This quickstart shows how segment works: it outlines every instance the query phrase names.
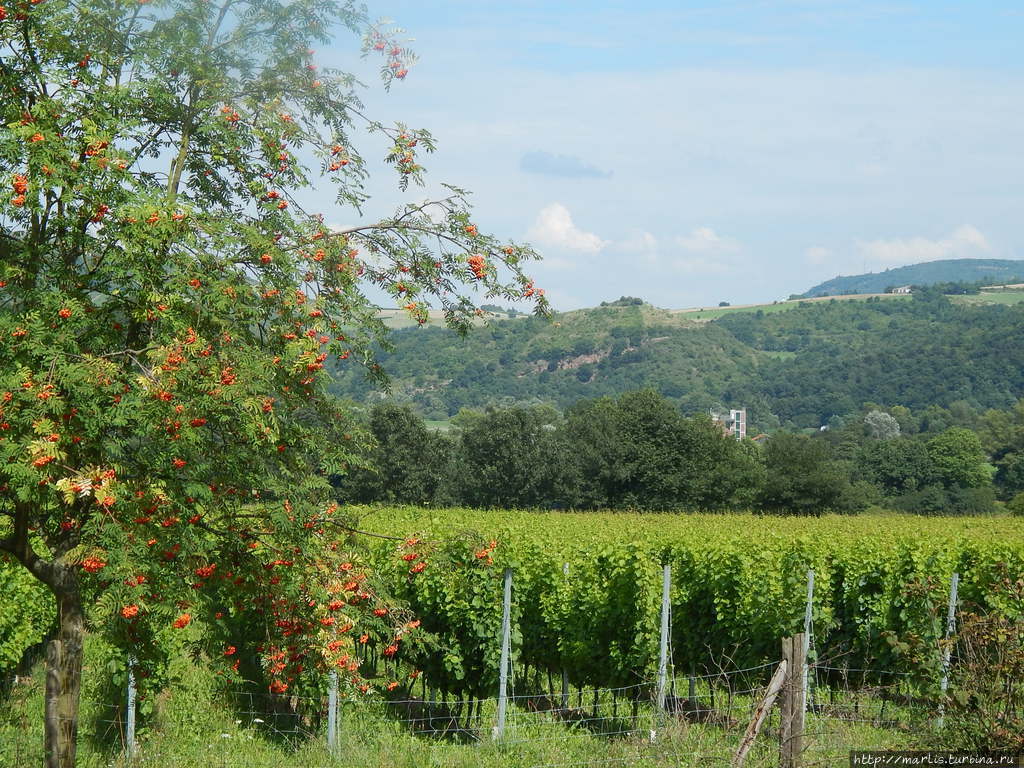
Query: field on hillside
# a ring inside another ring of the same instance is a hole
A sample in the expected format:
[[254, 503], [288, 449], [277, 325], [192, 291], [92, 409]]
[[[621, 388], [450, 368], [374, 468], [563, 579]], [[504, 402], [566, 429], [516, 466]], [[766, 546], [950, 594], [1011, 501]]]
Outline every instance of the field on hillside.
[[1012, 305], [1024, 302], [1024, 290], [1006, 290], [1004, 291], [983, 291], [978, 294], [955, 296], [950, 297], [952, 301], [965, 304], [1001, 304]]
[[888, 300], [898, 300], [910, 298], [905, 294], [883, 294], [855, 294], [806, 298], [758, 304], [748, 304], [723, 307], [689, 308], [669, 311], [673, 313], [681, 314], [696, 321], [709, 321], [725, 316], [740, 313], [761, 311], [765, 313], [773, 313], [791, 310], [806, 302], [817, 303], [835, 300], [842, 301], [863, 301], [873, 297]]
[[[907, 294], [873, 294], [872, 293], [813, 297], [768, 303], [737, 305], [726, 307], [710, 307], [675, 309], [669, 311], [696, 321], [708, 321], [735, 314], [749, 312], [775, 313], [791, 310], [806, 302], [849, 301], [862, 301], [872, 298], [887, 300], [906, 300], [912, 297]], [[983, 291], [979, 294], [959, 295], [949, 295], [950, 301], [970, 305], [987, 304], [1005, 304], [1010, 305], [1024, 302], [1024, 290], [1002, 290], [1000, 291]]]
[[[879, 298], [887, 300], [905, 300], [911, 297], [905, 294], [867, 293], [816, 297], [771, 302], [735, 305], [724, 307], [713, 306], [676, 309], [667, 309], [668, 313], [681, 315], [686, 319], [699, 322], [708, 321], [732, 314], [760, 311], [766, 313], [773, 313], [787, 311], [795, 308], [804, 302], [851, 301], [861, 301], [871, 298]], [[1015, 304], [1024, 301], [1024, 290], [985, 290], [979, 294], [949, 296], [952, 301], [965, 304]], [[395, 329], [414, 327], [416, 323], [404, 309], [385, 308], [379, 312], [388, 327]], [[521, 314], [511, 318], [504, 314], [488, 313], [486, 317], [478, 320], [477, 324], [482, 325], [488, 320], [492, 322], [510, 319], [522, 319], [530, 315]], [[444, 325], [443, 314], [438, 310], [431, 310], [428, 325]]]
[[[710, 321], [729, 314], [761, 311], [767, 313], [787, 311], [795, 308], [804, 302], [818, 302], [834, 300], [849, 301], [861, 301], [871, 298], [876, 298], [897, 300], [910, 298], [904, 294], [852, 294], [837, 296], [815, 297], [803, 299], [749, 304], [744, 304], [721, 307], [716, 306], [660, 309], [652, 307], [646, 307], [653, 318], [658, 313], [666, 312], [671, 315], [679, 315], [681, 319], [697, 322]], [[406, 310], [395, 308], [381, 308], [379, 315], [388, 327], [394, 330], [415, 327], [417, 323]], [[993, 296], [992, 303], [1013, 303], [1024, 299], [1024, 292], [1005, 291], [1007, 292], [986, 292], [983, 296]], [[510, 317], [506, 314], [490, 312], [476, 321], [476, 325], [512, 319], [526, 319], [530, 314], [520, 314]], [[427, 324], [431, 326], [444, 326], [444, 316], [440, 310], [429, 310]], [[952, 297], [958, 299], [980, 298], [976, 297]], [[1015, 300], [1010, 297], [1015, 295], [1022, 297]], [[601, 308], [615, 310], [615, 306]], [[983, 301], [975, 301], [967, 303], [986, 303]]]

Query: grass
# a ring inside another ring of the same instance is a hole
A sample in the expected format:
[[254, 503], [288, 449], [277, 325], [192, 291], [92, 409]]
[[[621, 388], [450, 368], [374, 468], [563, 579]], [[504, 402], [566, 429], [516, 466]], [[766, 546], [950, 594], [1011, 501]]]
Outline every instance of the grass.
[[766, 313], [772, 313], [791, 310], [797, 306], [798, 302], [787, 302], [768, 304], [747, 305], [732, 307], [714, 307], [694, 309], [673, 310], [686, 318], [697, 321], [710, 321], [726, 315], [742, 312], [751, 312], [762, 311]]
[[[155, 713], [140, 731], [138, 753], [130, 760], [123, 751], [123, 732], [115, 704], [97, 704], [104, 671], [96, 667], [97, 642], [88, 641], [77, 762], [81, 768], [264, 768], [291, 765], [307, 768], [424, 768], [552, 768], [556, 766], [638, 766], [686, 768], [728, 762], [742, 736], [754, 698], [747, 692], [728, 698], [728, 712], [735, 713], [728, 726], [688, 722], [684, 719], [655, 715], [649, 702], [640, 705], [638, 720], [632, 721], [628, 701], [618, 700], [618, 719], [611, 719], [611, 696], [604, 692], [599, 703], [607, 736], [581, 726], [571, 727], [549, 715], [510, 705], [505, 736], [499, 743], [487, 733], [496, 716], [493, 699], [484, 703], [478, 742], [462, 743], [412, 734], [406, 724], [389, 716], [382, 703], [349, 703], [341, 707], [337, 748], [329, 751], [322, 725], [307, 725], [310, 732], [298, 737], [291, 728], [279, 732], [244, 706], [234, 706], [217, 690], [212, 673], [183, 655], [173, 661], [171, 688], [159, 698]], [[808, 715], [807, 757], [813, 762], [844, 762], [850, 749], [908, 748], [917, 742], [907, 712], [891, 704], [879, 714], [878, 703], [845, 699], [839, 703], [820, 690], [823, 713]], [[43, 669], [37, 668], [28, 682], [20, 684], [0, 700], [0, 765], [17, 767], [41, 764]], [[759, 768], [775, 768], [778, 757], [778, 715], [775, 711], [755, 745], [746, 765]], [[699, 701], [707, 701], [711, 691], [702, 680], [695, 691]], [[594, 703], [589, 690], [577, 712], [589, 712]], [[718, 711], [726, 711], [726, 694], [718, 690]], [[574, 690], [569, 705], [581, 703]], [[876, 718], [885, 717], [885, 728]]]
[[954, 302], [973, 305], [982, 304], [997, 304], [1012, 305], [1024, 302], [1024, 290], [1008, 290], [1006, 291], [982, 291], [981, 293], [972, 295], [959, 295], [950, 297]]
[[[735, 696], [718, 687], [715, 706], [732, 721], [726, 726], [655, 716], [647, 687], [638, 699], [638, 720], [632, 720], [631, 703], [621, 696], [616, 703], [606, 691], [599, 698], [600, 723], [606, 731], [633, 731], [628, 734], [596, 734], [593, 721], [571, 727], [547, 713], [511, 704], [505, 741], [496, 744], [488, 735], [496, 714], [493, 697], [484, 702], [474, 744], [416, 735], [378, 702], [350, 702], [342, 708], [337, 749], [328, 751], [322, 723], [306, 724], [300, 737], [297, 719], [275, 721], [252, 706], [239, 706], [240, 697], [223, 695], [208, 669], [184, 652], [173, 660], [168, 689], [157, 698], [154, 716], [143, 724], [138, 754], [131, 761], [124, 755], [120, 706], [104, 700], [108, 683], [101, 646], [92, 636], [87, 640], [80, 731], [79, 764], [82, 768], [257, 768], [292, 765], [308, 768], [380, 768], [433, 766], [459, 768], [567, 768], [571, 766], [638, 766], [685, 768], [728, 763], [743, 733], [751, 707], [768, 671], [730, 678]], [[373, 524], [406, 533], [424, 526], [450, 531], [470, 527], [491, 531], [511, 524], [544, 529], [548, 547], [576, 547], [580, 530], [592, 530], [594, 540], [627, 529], [633, 539], [656, 538], [673, 541], [690, 528], [711, 546], [714, 529], [726, 537], [753, 536], [763, 541], [770, 530], [783, 537], [938, 537], [952, 540], [1021, 542], [1024, 531], [1019, 521], [1011, 518], [931, 519], [869, 515], [812, 519], [764, 519], [751, 515], [698, 515], [521, 513], [403, 508], [391, 510], [374, 509]], [[808, 714], [807, 765], [845, 765], [850, 749], [923, 748], [933, 736], [921, 714], [850, 688], [818, 689], [817, 700], [823, 710]], [[43, 670], [37, 666], [28, 681], [0, 694], [0, 766], [25, 766], [41, 764]], [[775, 768], [778, 758], [778, 712], [774, 712], [746, 765]], [[570, 706], [592, 718], [594, 692], [571, 690]], [[544, 683], [525, 674], [516, 676], [514, 692], [541, 691]], [[699, 680], [695, 692], [698, 700], [710, 702], [711, 688]]]
[[[829, 301], [856, 301], [876, 297], [885, 300], [906, 300], [911, 297], [906, 294], [853, 294], [789, 300], [767, 303], [720, 307], [712, 306], [706, 307], [662, 310], [681, 319], [699, 322], [707, 322], [730, 314], [760, 311], [766, 313], [773, 313], [793, 310], [806, 303]], [[973, 295], [953, 295], [949, 297], [954, 302], [966, 304], [998, 304], [1013, 305], [1024, 301], [1024, 290], [1005, 290], [1001, 291], [986, 291]], [[404, 309], [381, 309], [380, 315], [390, 329], [414, 328], [417, 324]], [[427, 325], [444, 325], [443, 314], [438, 310], [430, 310]], [[491, 315], [491, 321], [509, 319], [503, 315]], [[482, 325], [485, 319], [476, 319], [475, 324]], [[519, 319], [529, 314], [519, 314]]]
[[[781, 301], [770, 303], [742, 305], [726, 307], [709, 307], [662, 310], [645, 305], [640, 308], [646, 319], [656, 319], [663, 322], [662, 314], [666, 313], [680, 319], [697, 322], [707, 322], [734, 313], [761, 311], [767, 313], [772, 313], [792, 310], [806, 303], [836, 300], [863, 300], [874, 297], [890, 300], [908, 299], [909, 295], [893, 294], [856, 294]], [[417, 325], [406, 310], [393, 308], [380, 309], [380, 316], [388, 327], [394, 330], [413, 327]], [[1000, 293], [987, 292], [980, 296], [966, 296], [953, 298], [984, 302], [985, 297], [993, 296], [993, 302], [1008, 303], [1024, 300], [1024, 291], [1009, 291]], [[444, 326], [444, 318], [441, 310], [430, 310], [427, 325]], [[529, 313], [522, 313], [513, 318], [498, 314], [488, 316], [491, 321], [530, 317]], [[622, 309], [631, 310], [635, 307], [605, 307], [600, 309], [611, 310]], [[487, 318], [479, 318], [474, 321], [474, 325], [483, 325]], [[1021, 297], [1014, 300], [1013, 296]]]
[[836, 300], [840, 301], [857, 300], [865, 300], [869, 298], [876, 297], [886, 300], [897, 300], [910, 298], [906, 295], [896, 294], [854, 294], [848, 295], [820, 297], [782, 301], [773, 303], [742, 305], [727, 307], [714, 307], [671, 310], [669, 311], [697, 321], [710, 321], [729, 314], [761, 311], [767, 313], [772, 313], [792, 310], [804, 304]]

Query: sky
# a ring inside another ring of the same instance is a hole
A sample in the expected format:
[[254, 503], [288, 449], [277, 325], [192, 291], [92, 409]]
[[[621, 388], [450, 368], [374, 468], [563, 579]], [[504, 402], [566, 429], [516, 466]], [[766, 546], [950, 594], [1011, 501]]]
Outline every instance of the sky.
[[400, 194], [390, 174], [375, 174], [365, 218], [388, 214], [404, 201], [425, 199], [444, 181], [471, 190], [478, 227], [504, 238], [532, 243], [545, 257], [529, 270], [560, 311], [581, 308], [629, 294], [667, 308], [762, 302], [786, 298], [826, 279], [942, 258], [1024, 258], [1024, 3], [1015, 1], [777, 0], [770, 2], [526, 2], [373, 0], [370, 15], [392, 19], [404, 28], [419, 59], [405, 80], [385, 93], [374, 77], [379, 62], [359, 60], [353, 38], [342, 35], [322, 59], [358, 73], [369, 87], [362, 98], [376, 118], [430, 130], [439, 142], [438, 151], [424, 160], [430, 183]]

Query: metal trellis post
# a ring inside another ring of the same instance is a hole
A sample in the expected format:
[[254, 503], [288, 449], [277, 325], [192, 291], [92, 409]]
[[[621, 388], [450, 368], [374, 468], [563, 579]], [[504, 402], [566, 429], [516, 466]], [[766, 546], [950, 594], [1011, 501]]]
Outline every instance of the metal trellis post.
[[126, 749], [129, 759], [134, 757], [136, 750], [136, 692], [135, 669], [135, 661], [134, 657], [129, 657], [127, 668], [127, 690], [126, 713]]
[[812, 618], [815, 573], [813, 569], [809, 569], [807, 573], [807, 592], [804, 623], [803, 650], [804, 662], [802, 672], [802, 685], [804, 693], [805, 705], [808, 710], [813, 706], [809, 684], [809, 668], [808, 655], [811, 647], [813, 627]]
[[329, 749], [334, 750], [337, 746], [337, 728], [338, 706], [338, 675], [336, 671], [331, 671], [329, 681], [328, 706], [327, 733], [327, 741]]
[[661, 612], [660, 639], [659, 659], [657, 689], [657, 708], [661, 711], [665, 710], [668, 664], [668, 647], [670, 623], [669, 619], [670, 603], [671, 565], [666, 564], [663, 568], [663, 580]]
[[[569, 708], [569, 680], [568, 673], [564, 665], [561, 672], [562, 678], [561, 706], [564, 711]], [[569, 573], [569, 563], [563, 563], [563, 576], [567, 578]]]
[[953, 573], [951, 578], [946, 627], [944, 636], [945, 642], [942, 654], [942, 676], [940, 684], [941, 695], [939, 705], [939, 714], [936, 725], [941, 729], [944, 725], [944, 700], [948, 688], [951, 657], [951, 647], [949, 643], [950, 638], [955, 631], [956, 621], [956, 609], [958, 597], [959, 573]]
[[504, 580], [502, 626], [502, 635], [499, 678], [499, 691], [497, 709], [497, 723], [494, 730], [494, 738], [499, 741], [504, 735], [507, 701], [507, 691], [511, 634], [511, 606], [512, 568], [506, 568], [504, 572]]

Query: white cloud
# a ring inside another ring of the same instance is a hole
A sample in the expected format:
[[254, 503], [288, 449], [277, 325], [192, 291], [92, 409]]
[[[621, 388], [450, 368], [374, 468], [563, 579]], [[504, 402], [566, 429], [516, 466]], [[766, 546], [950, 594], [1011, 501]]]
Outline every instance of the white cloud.
[[868, 241], [858, 243], [857, 248], [862, 258], [877, 266], [889, 267], [942, 259], [979, 257], [989, 252], [991, 248], [984, 234], [972, 225], [961, 225], [947, 237], [933, 240], [918, 236], [913, 238]]
[[653, 262], [657, 261], [659, 252], [659, 241], [653, 234], [647, 231], [638, 231], [629, 237], [615, 243], [615, 248], [626, 253], [634, 254], [648, 262]]
[[731, 253], [739, 250], [739, 244], [731, 238], [721, 236], [709, 227], [696, 227], [688, 235], [675, 238], [675, 243], [683, 250], [696, 253]]
[[[417, 44], [427, 66], [415, 71], [416, 87], [368, 97], [387, 114], [399, 99], [403, 120], [431, 128], [441, 143], [430, 164], [431, 177], [474, 190], [474, 221], [502, 237], [517, 238], [533, 225], [539, 210], [556, 200], [568, 207], [577, 226], [611, 241], [597, 251], [548, 247], [544, 254], [580, 263], [575, 270], [558, 263], [537, 267], [552, 291], [561, 284], [592, 304], [611, 298], [606, 270], [591, 272], [595, 256], [627, 271], [634, 284], [619, 291], [671, 304], [708, 302], [705, 292], [729, 273], [721, 267], [731, 254], [707, 250], [715, 239], [690, 232], [697, 224], [740, 242], [731, 265], [743, 286], [731, 300], [771, 299], [803, 290], [829, 272], [852, 274], [883, 268], [873, 256], [913, 246], [915, 234], [937, 243], [948, 239], [957, 224], [970, 223], [982, 231], [995, 254], [1023, 243], [1014, 215], [1019, 209], [1024, 157], [1013, 144], [1024, 128], [1024, 101], [1013, 96], [1024, 88], [1021, 72], [966, 67], [938, 59], [911, 68], [900, 61], [877, 61], [869, 68], [798, 62], [782, 68], [777, 60], [721, 59], [723, 66], [656, 65], [637, 78], [634, 59], [626, 57], [623, 68], [548, 70], [525, 54], [489, 47], [479, 37], [442, 35]], [[519, 159], [540, 147], [573, 154], [586, 164], [616, 170], [613, 184], [521, 173]], [[389, 173], [372, 177], [369, 190], [390, 211], [394, 180]], [[718, 270], [703, 280], [670, 281], [676, 258], [689, 275]], [[617, 129], [605, 131], [609, 93], [616, 93]], [[658, 252], [643, 250], [643, 229], [656, 234]], [[821, 253], [808, 254], [808, 245], [830, 249], [828, 260], [814, 265]], [[472, 115], [465, 114], [465, 93], [475, 94]], [[897, 262], [921, 260], [904, 252]], [[930, 252], [925, 258], [962, 255]], [[466, 68], [467, 59], [482, 66]]]
[[632, 252], [645, 252], [656, 251], [658, 247], [658, 240], [652, 233], [645, 231], [639, 231], [630, 237], [622, 241], [618, 244], [621, 249]]
[[726, 274], [733, 270], [736, 266], [730, 257], [740, 251], [740, 245], [735, 239], [721, 236], [710, 227], [701, 226], [693, 228], [688, 235], [676, 237], [673, 241], [674, 245], [683, 251], [683, 255], [672, 260], [671, 265], [676, 271], [692, 275], [717, 275]]
[[573, 222], [569, 211], [563, 204], [555, 202], [547, 206], [540, 211], [533, 225], [527, 234], [527, 238], [538, 243], [539, 245], [591, 253], [597, 253], [609, 243], [597, 235], [577, 228]]
[[832, 255], [829, 249], [821, 246], [811, 246], [806, 249], [804, 253], [804, 259], [807, 264], [818, 266], [822, 265], [829, 261]]
[[670, 265], [677, 272], [690, 275], [722, 275], [731, 273], [734, 269], [734, 264], [706, 256], [694, 256], [694, 257], [674, 259]]
[[[553, 307], [560, 311], [569, 311], [590, 306], [587, 302], [574, 293], [567, 292], [557, 289], [547, 290], [547, 297]], [[522, 311], [528, 312], [533, 309], [528, 305], [522, 308]]]
[[572, 259], [555, 256], [544, 255], [542, 259], [532, 268], [536, 271], [542, 270], [547, 271], [559, 271], [570, 270], [580, 268], [581, 265]]
[[520, 162], [521, 170], [530, 173], [571, 178], [610, 178], [611, 173], [586, 163], [580, 158], [570, 155], [557, 155], [541, 151], [533, 151], [523, 155]]

